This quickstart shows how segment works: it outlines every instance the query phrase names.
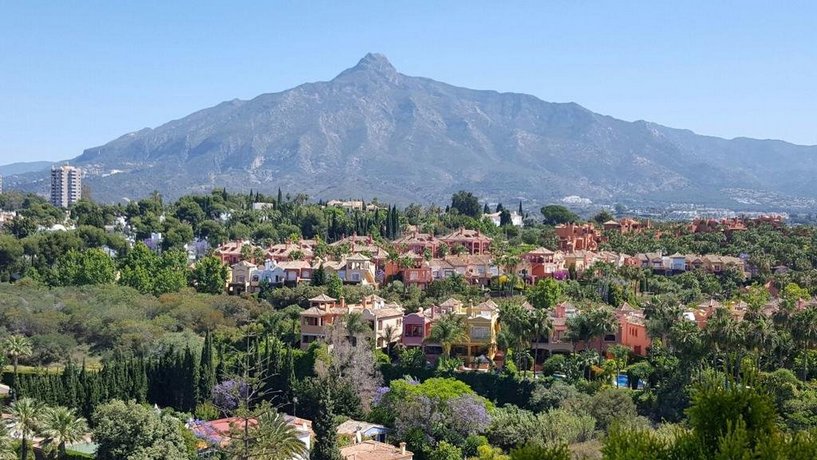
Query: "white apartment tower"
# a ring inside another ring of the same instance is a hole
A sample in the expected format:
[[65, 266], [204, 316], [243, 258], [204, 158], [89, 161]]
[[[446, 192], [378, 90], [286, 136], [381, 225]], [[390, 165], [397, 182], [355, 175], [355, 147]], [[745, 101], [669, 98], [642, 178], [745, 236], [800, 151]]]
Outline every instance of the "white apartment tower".
[[57, 207], [66, 208], [77, 202], [81, 197], [81, 170], [75, 167], [64, 165], [65, 166], [52, 167], [51, 174], [51, 203]]

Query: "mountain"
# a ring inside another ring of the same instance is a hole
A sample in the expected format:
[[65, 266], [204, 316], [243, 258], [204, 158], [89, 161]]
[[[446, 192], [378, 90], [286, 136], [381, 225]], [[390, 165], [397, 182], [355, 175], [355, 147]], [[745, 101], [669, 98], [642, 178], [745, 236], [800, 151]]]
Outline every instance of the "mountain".
[[[679, 202], [707, 204], [758, 205], [789, 203], [815, 205], [817, 193], [810, 183], [817, 170], [817, 146], [799, 146], [780, 141], [706, 137], [644, 121], [628, 122], [595, 113], [575, 103], [549, 103], [530, 95], [460, 88], [426, 78], [407, 76], [398, 72], [382, 54], [367, 54], [358, 64], [326, 82], [307, 83], [279, 93], [263, 94], [251, 100], [231, 100], [154, 128], [129, 133], [102, 146], [87, 149], [70, 163], [84, 167], [94, 198], [108, 200], [141, 197], [156, 189], [169, 197], [221, 187], [238, 190], [303, 192], [317, 198], [375, 197], [396, 202], [446, 202], [457, 189], [471, 190], [483, 198], [537, 204], [575, 195], [598, 202], [653, 203]], [[20, 178], [20, 184], [37, 179], [33, 175]]]
[[18, 175], [33, 172], [41, 171], [49, 169], [53, 163], [48, 161], [35, 161], [31, 162], [20, 162], [4, 165], [0, 165], [0, 176], [14, 175]]

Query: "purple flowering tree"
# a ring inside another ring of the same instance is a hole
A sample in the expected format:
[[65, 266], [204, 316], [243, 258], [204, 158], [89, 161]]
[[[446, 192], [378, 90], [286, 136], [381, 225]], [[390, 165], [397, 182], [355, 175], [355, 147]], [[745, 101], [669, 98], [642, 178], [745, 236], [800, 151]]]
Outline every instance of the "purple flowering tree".
[[245, 382], [237, 380], [227, 380], [220, 383], [212, 388], [212, 396], [213, 404], [220, 409], [223, 413], [227, 413], [233, 411], [238, 408], [241, 402], [249, 397], [250, 393], [250, 386]]
[[447, 403], [447, 422], [451, 430], [455, 431], [465, 438], [470, 435], [483, 433], [487, 430], [491, 423], [491, 417], [483, 400], [477, 396], [466, 394], [450, 400]]

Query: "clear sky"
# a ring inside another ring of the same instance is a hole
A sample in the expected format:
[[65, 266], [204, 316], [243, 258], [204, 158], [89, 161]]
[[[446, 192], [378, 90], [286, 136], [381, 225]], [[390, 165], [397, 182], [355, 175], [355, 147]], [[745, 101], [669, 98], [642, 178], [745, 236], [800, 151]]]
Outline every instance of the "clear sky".
[[705, 1], [462, 1], [456, 2], [384, 1], [191, 2], [173, 1], [0, 1], [0, 162], [67, 159], [133, 130], [155, 126], [225, 100], [284, 90], [306, 81], [329, 80], [370, 51], [384, 53], [401, 73], [428, 77], [460, 86], [529, 93], [552, 102], [575, 101], [594, 111], [627, 120], [645, 120], [724, 137], [778, 138], [801, 144], [817, 144], [817, 2]]

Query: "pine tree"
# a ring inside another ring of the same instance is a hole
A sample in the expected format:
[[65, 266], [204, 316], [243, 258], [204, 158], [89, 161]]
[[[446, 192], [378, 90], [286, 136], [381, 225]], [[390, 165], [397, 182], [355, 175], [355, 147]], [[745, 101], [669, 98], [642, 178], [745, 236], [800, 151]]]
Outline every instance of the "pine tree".
[[334, 402], [332, 399], [330, 386], [328, 382], [324, 382], [319, 402], [319, 411], [313, 423], [313, 430], [315, 434], [315, 444], [310, 453], [310, 460], [343, 460], [337, 442], [337, 425], [334, 414]]

